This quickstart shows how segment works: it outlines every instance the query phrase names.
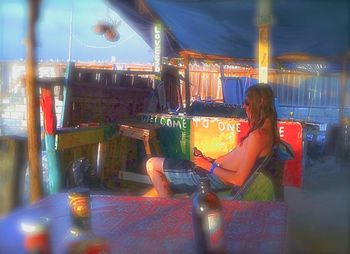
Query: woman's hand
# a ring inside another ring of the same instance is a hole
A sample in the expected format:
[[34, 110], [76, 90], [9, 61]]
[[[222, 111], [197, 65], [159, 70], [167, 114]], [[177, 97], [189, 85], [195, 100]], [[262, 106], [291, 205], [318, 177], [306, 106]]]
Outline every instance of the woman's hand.
[[213, 164], [206, 159], [202, 157], [194, 156], [193, 158], [193, 162], [196, 166], [206, 170], [209, 171], [212, 165]]

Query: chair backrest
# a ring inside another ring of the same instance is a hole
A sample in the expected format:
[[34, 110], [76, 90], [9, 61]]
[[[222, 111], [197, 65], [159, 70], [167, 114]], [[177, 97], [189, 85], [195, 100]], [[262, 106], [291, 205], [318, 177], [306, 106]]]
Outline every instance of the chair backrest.
[[267, 201], [276, 199], [275, 195], [274, 186], [272, 179], [266, 174], [265, 170], [266, 168], [274, 157], [273, 152], [271, 154], [265, 157], [261, 163], [257, 164], [253, 170], [254, 171], [243, 185], [237, 190], [233, 194], [233, 199], [238, 200], [252, 200]]
[[283, 201], [284, 199], [283, 178], [285, 162], [294, 158], [294, 152], [291, 147], [287, 142], [281, 140], [273, 149], [271, 153], [255, 165], [250, 175], [244, 184], [240, 187], [235, 186], [229, 191], [222, 191], [217, 193], [220, 198], [239, 200], [270, 201]]

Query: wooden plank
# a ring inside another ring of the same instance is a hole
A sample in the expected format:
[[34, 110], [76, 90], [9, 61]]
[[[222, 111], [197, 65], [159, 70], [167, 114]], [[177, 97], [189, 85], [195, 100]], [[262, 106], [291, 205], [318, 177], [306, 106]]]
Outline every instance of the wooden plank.
[[73, 154], [73, 159], [72, 161], [76, 160], [82, 157], [82, 147], [80, 146], [76, 147], [75, 146], [72, 150]]
[[259, 33], [258, 54], [258, 60], [259, 70], [258, 68], [259, 76], [259, 83], [262, 83], [267, 84], [268, 82], [268, 73], [270, 52], [269, 51], [269, 40], [268, 42], [269, 34], [269, 26], [267, 25], [260, 25], [259, 28]]
[[41, 103], [44, 119], [43, 118], [45, 133], [45, 137], [46, 149], [48, 161], [48, 170], [49, 194], [57, 193], [60, 189], [61, 185], [60, 167], [59, 162], [57, 151], [55, 149], [55, 142], [56, 122], [55, 106], [53, 86], [50, 87], [41, 87]]
[[56, 138], [56, 149], [58, 150], [70, 148], [77, 147], [90, 144], [96, 144], [102, 141], [104, 141], [104, 133], [103, 128], [99, 127], [100, 128], [94, 128], [74, 129], [70, 130], [72, 131], [66, 132], [61, 132], [57, 133]]
[[270, 57], [270, 42], [269, 38], [271, 19], [271, 0], [259, 0], [258, 3], [258, 11], [257, 16], [259, 36], [258, 41], [258, 52], [257, 57], [258, 67], [259, 83], [263, 83], [268, 84], [268, 76]]
[[120, 157], [118, 152], [120, 151], [117, 149], [121, 147], [119, 146], [118, 146], [120, 142], [120, 137], [115, 137], [110, 140], [107, 141], [108, 146], [107, 151], [105, 164], [101, 167], [100, 177], [103, 182], [107, 182], [107, 181], [112, 179], [113, 177], [113, 172], [117, 172], [119, 171], [119, 167], [117, 167], [118, 163]]
[[131, 123], [129, 124], [120, 124], [119, 127], [119, 134], [122, 136], [131, 138], [143, 141], [145, 150], [148, 158], [152, 157], [152, 153], [150, 143], [154, 144], [155, 149], [157, 150], [156, 153], [159, 154], [159, 151], [157, 143], [156, 130], [160, 127], [157, 125], [149, 124]]
[[119, 178], [125, 180], [137, 182], [148, 184], [152, 184], [151, 180], [150, 180], [149, 176], [141, 174], [139, 174], [131, 172], [123, 171], [119, 171]]
[[48, 174], [49, 190], [49, 194], [53, 194], [59, 192], [59, 191], [61, 187], [61, 173], [60, 162], [58, 156], [57, 150], [54, 149], [55, 145], [54, 135], [46, 134], [45, 135], [45, 139], [46, 149], [48, 161]]
[[63, 92], [63, 106], [61, 118], [62, 127], [69, 127], [71, 124], [71, 112], [72, 108], [71, 97], [71, 85], [74, 73], [75, 63], [71, 62], [68, 62], [66, 67], [65, 80], [66, 81], [64, 85]]
[[58, 85], [63, 86], [65, 82], [65, 77], [49, 77], [51, 78], [44, 77], [46, 78], [41, 78], [37, 80], [37, 85], [41, 87], [52, 87]]
[[104, 141], [106, 142], [101, 142], [98, 144], [98, 148], [97, 153], [98, 153], [97, 157], [97, 161], [96, 165], [97, 171], [98, 176], [101, 177], [103, 171], [104, 171], [106, 164], [107, 157], [108, 151], [108, 141]]
[[126, 125], [120, 125], [119, 134], [123, 136], [140, 140], [142, 140], [142, 141], [146, 139], [147, 141], [149, 138], [150, 130], [146, 129], [139, 128]]
[[190, 107], [190, 96], [191, 98], [190, 89], [190, 58], [188, 55], [184, 57], [185, 75], [185, 109], [187, 113]]

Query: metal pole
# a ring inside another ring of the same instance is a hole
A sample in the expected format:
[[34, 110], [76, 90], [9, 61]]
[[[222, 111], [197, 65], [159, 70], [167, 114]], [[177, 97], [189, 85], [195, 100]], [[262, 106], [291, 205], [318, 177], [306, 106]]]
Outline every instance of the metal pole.
[[[5, 69], [4, 71], [5, 64], [6, 63], [2, 62], [3, 56], [3, 35], [4, 37], [3, 30], [3, 23], [4, 25], [3, 16], [2, 10], [3, 8], [1, 4], [0, 5], [0, 114], [2, 114], [2, 107], [3, 109], [2, 102], [2, 95], [4, 91], [5, 82], [6, 82], [4, 77], [5, 75]], [[2, 135], [3, 131], [3, 121], [1, 116], [0, 118], [0, 136]]]
[[72, 61], [71, 60], [72, 52], [72, 45], [73, 29], [73, 1], [71, 1], [70, 18], [70, 24], [69, 37], [68, 54], [68, 62]]
[[347, 66], [349, 58], [350, 58], [350, 51], [348, 51], [345, 56], [342, 63], [342, 70], [340, 83], [339, 96], [339, 122], [342, 126], [343, 124], [344, 112], [346, 96], [346, 88], [348, 76]]
[[35, 86], [36, 80], [36, 38], [35, 34], [36, 30], [36, 25], [39, 15], [40, 0], [29, 0], [29, 19], [27, 52], [26, 69], [26, 85], [27, 107], [27, 112], [28, 116], [27, 119], [28, 141], [28, 154], [29, 164], [31, 203], [38, 201], [42, 197], [43, 193], [42, 189], [41, 160], [40, 124], [39, 103], [39, 89]]

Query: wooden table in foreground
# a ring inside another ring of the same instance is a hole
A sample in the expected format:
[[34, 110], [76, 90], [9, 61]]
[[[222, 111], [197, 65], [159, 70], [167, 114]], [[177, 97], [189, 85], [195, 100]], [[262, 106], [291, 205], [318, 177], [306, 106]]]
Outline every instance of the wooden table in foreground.
[[[99, 195], [92, 195], [92, 229], [94, 233], [108, 239], [113, 253], [195, 253], [195, 248], [191, 215], [192, 201], [188, 199], [171, 199]], [[280, 202], [253, 202], [231, 201], [226, 200], [222, 202], [224, 208], [225, 230], [227, 253], [281, 253], [285, 252], [287, 216], [287, 204]], [[19, 225], [23, 219], [44, 216], [52, 218], [51, 231], [53, 253], [64, 253], [63, 241], [69, 231], [70, 219], [66, 193], [60, 193], [46, 198], [31, 206], [15, 211], [0, 221], [0, 253], [24, 253], [23, 244], [24, 238], [19, 229]]]

